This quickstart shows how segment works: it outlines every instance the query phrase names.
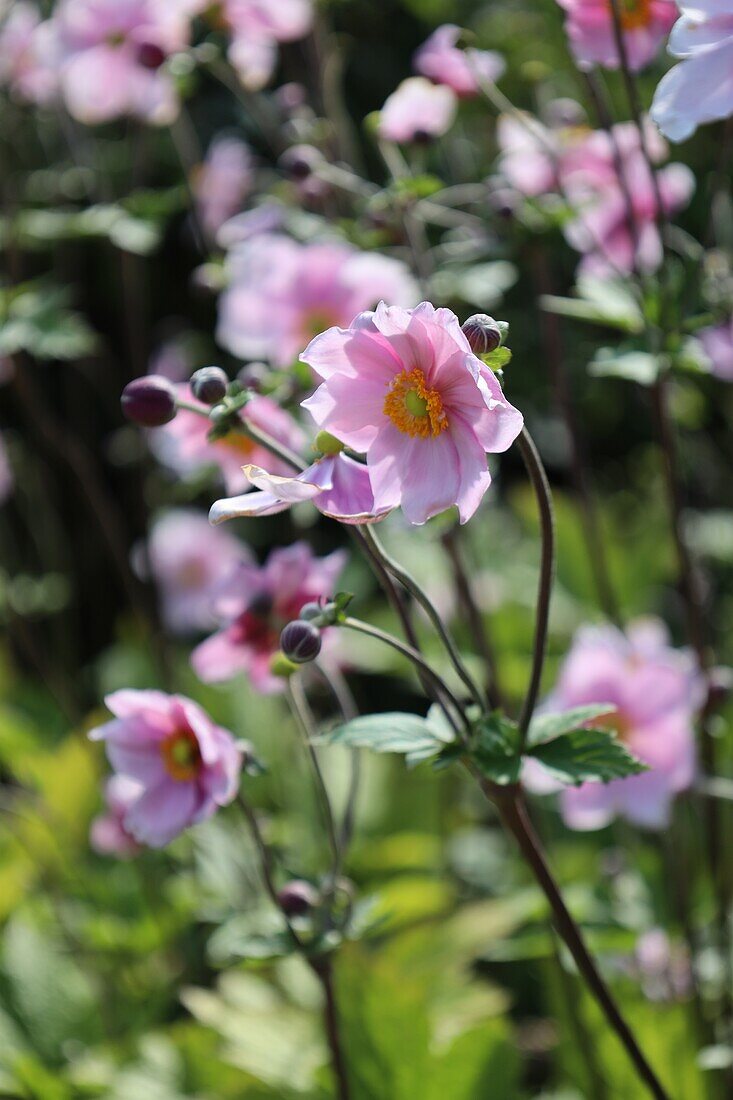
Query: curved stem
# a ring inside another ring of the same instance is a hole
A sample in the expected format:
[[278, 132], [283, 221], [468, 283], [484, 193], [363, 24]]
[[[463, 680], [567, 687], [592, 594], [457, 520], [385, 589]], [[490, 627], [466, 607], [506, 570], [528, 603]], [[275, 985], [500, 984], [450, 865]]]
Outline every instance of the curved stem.
[[337, 876], [341, 861], [341, 850], [329, 795], [313, 743], [315, 733], [314, 722], [299, 675], [295, 674], [287, 681], [287, 697], [301, 732], [310, 759], [316, 785], [319, 804], [333, 860], [333, 876]]
[[274, 871], [274, 860], [272, 852], [263, 835], [255, 812], [241, 792], [237, 796], [237, 801], [246, 819], [249, 830], [258, 853], [264, 885], [271, 900], [282, 916], [288, 931], [296, 948], [301, 951], [305, 952], [305, 946], [282, 907], [275, 882]]
[[[396, 650], [413, 662], [432, 682], [441, 693], [445, 695], [457, 712], [467, 729], [470, 725], [462, 704], [445, 683], [439, 674], [416, 649], [392, 635], [372, 625], [349, 616], [342, 621], [342, 626], [376, 639]], [[453, 720], [452, 725], [456, 728]]]
[[527, 813], [519, 787], [496, 788], [485, 781], [481, 784], [487, 796], [498, 808], [505, 826], [515, 839], [538, 884], [543, 891], [551, 908], [554, 925], [571, 953], [581, 975], [612, 1029], [624, 1047], [638, 1074], [655, 1100], [671, 1099], [647, 1060], [619, 1009], [612, 994], [601, 976], [585, 943], [581, 932], [567, 908], [542, 850], [541, 844]]
[[485, 623], [476, 599], [474, 589], [464, 561], [459, 540], [457, 527], [453, 527], [442, 536], [441, 541], [453, 568], [454, 582], [458, 601], [466, 617], [474, 645], [486, 668], [486, 693], [489, 704], [494, 709], [503, 708], [502, 696], [497, 679], [497, 661]]
[[[339, 846], [342, 862], [347, 851], [353, 835], [356, 806], [361, 778], [361, 758], [359, 749], [351, 749], [351, 772], [343, 816], [340, 829]], [[329, 668], [317, 660], [316, 666], [335, 698], [344, 720], [349, 721], [358, 716], [358, 709], [348, 684], [338, 668]]]
[[[304, 471], [308, 466], [302, 458], [265, 432], [238, 415], [232, 422], [232, 430], [246, 435], [269, 451], [276, 457], [299, 472]], [[209, 416], [205, 409], [184, 400], [176, 399], [176, 407], [196, 414], [208, 420]]]
[[365, 536], [381, 559], [386, 568], [413, 596], [426, 612], [443, 643], [455, 671], [468, 690], [473, 700], [480, 709], [484, 709], [484, 701], [480, 690], [465, 666], [455, 643], [440, 615], [427, 594], [411, 574], [398, 562], [390, 556], [371, 528], [365, 528], [364, 532]]
[[551, 596], [555, 570], [555, 546], [554, 513], [550, 486], [540, 457], [533, 440], [525, 428], [518, 438], [518, 445], [536, 496], [540, 516], [541, 536], [541, 557], [531, 678], [519, 720], [521, 741], [519, 746], [523, 750], [529, 725], [535, 708], [539, 692], [546, 650]]

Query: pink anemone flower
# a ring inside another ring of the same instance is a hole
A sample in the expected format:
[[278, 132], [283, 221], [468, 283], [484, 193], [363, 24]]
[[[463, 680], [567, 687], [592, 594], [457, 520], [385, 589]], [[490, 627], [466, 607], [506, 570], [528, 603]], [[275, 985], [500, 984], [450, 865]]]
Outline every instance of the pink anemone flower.
[[[566, 30], [576, 62], [582, 69], [597, 65], [611, 69], [619, 68], [620, 62], [614, 31], [611, 0], [557, 0], [566, 13]], [[677, 7], [674, 0], [620, 0], [622, 32], [629, 64], [632, 71], [639, 71], [654, 59], [677, 17]]]
[[671, 33], [668, 50], [681, 61], [663, 77], [656, 90], [650, 115], [665, 135], [674, 142], [684, 141], [702, 124], [730, 117], [733, 111], [733, 0], [684, 0], [680, 3], [681, 15]]
[[305, 36], [311, 28], [313, 13], [312, 0], [222, 0], [212, 4], [210, 0], [191, 0], [196, 10], [210, 14], [214, 23], [230, 33], [229, 60], [244, 86], [251, 91], [259, 91], [270, 81], [276, 68], [279, 43], [295, 41]]
[[6, 85], [18, 100], [43, 105], [53, 102], [58, 88], [58, 65], [56, 28], [52, 20], [42, 21], [36, 6], [25, 0], [18, 0], [4, 16], [0, 12], [0, 86]]
[[256, 491], [244, 495], [216, 501], [210, 509], [209, 520], [212, 525], [243, 516], [269, 516], [285, 511], [297, 503], [309, 501], [324, 515], [347, 525], [356, 525], [375, 522], [388, 514], [389, 509], [377, 511], [367, 466], [340, 452], [336, 455], [324, 455], [296, 477], [285, 477], [274, 475], [259, 467], [250, 465], [244, 468], [244, 474]]
[[414, 58], [415, 70], [435, 83], [445, 85], [450, 88], [461, 98], [471, 98], [480, 92], [479, 79], [492, 83], [498, 80], [505, 70], [504, 60], [498, 52], [473, 49], [461, 49], [458, 45], [462, 30], [454, 24], [445, 24], [436, 29], [417, 51]]
[[451, 88], [443, 84], [437, 85], [423, 77], [412, 77], [403, 81], [385, 102], [379, 115], [378, 132], [382, 139], [397, 143], [407, 143], [417, 141], [425, 141], [442, 136], [449, 130], [455, 118], [457, 107], [456, 95]]
[[165, 63], [172, 53], [187, 48], [190, 32], [190, 12], [186, 0], [62, 0], [54, 19], [58, 27], [62, 56], [60, 71], [61, 90], [70, 113], [84, 124], [99, 124], [128, 114], [155, 125], [169, 125], [178, 115], [179, 103], [174, 83]]
[[163, 847], [188, 827], [210, 818], [218, 808], [231, 802], [237, 793], [241, 764], [241, 755], [231, 733], [215, 724], [202, 708], [186, 697], [154, 691], [120, 690], [106, 697], [105, 703], [114, 716], [113, 720], [91, 731], [89, 739], [105, 741], [108, 759], [116, 774], [138, 783], [139, 790], [125, 811], [122, 821], [125, 830], [138, 842], [153, 847]]
[[[208, 683], [228, 680], [244, 672], [257, 692], [268, 694], [283, 691], [283, 680], [271, 672], [271, 660], [279, 650], [280, 633], [286, 624], [297, 617], [305, 604], [333, 595], [334, 584], [345, 563], [345, 552], [337, 551], [321, 559], [315, 557], [306, 542], [299, 542], [287, 548], [273, 550], [264, 565], [243, 564], [222, 587], [216, 606], [223, 628], [194, 649], [191, 658], [192, 667], [201, 680]], [[328, 630], [323, 640], [328, 643]]]
[[[704, 682], [692, 654], [670, 647], [665, 626], [655, 620], [637, 620], [623, 633], [612, 626], [584, 627], [577, 634], [561, 670], [557, 686], [542, 708], [552, 713], [594, 703], [610, 703], [617, 709], [606, 718], [595, 719], [595, 725], [616, 728], [619, 739], [651, 770], [636, 776], [607, 783], [588, 783], [562, 790], [560, 798], [563, 819], [570, 829], [589, 830], [605, 827], [618, 815], [649, 829], [662, 829], [668, 824], [674, 794], [690, 787], [695, 777], [695, 718], [705, 698]], [[532, 766], [525, 776], [529, 788], [543, 794], [557, 788], [538, 764]]]
[[228, 259], [229, 286], [220, 299], [217, 341], [235, 355], [248, 359], [263, 359], [278, 367], [290, 367], [314, 336], [333, 325], [346, 325], [357, 312], [374, 306], [382, 297], [388, 296], [398, 304], [413, 305], [418, 297], [417, 287], [407, 267], [400, 261], [374, 253], [366, 253], [340, 242], [301, 244], [281, 234], [258, 235], [233, 250]]
[[212, 600], [224, 577], [250, 556], [248, 548], [235, 537], [223, 531], [214, 530], [201, 512], [188, 508], [169, 510], [153, 523], [145, 546], [137, 548], [133, 558], [137, 572], [144, 576], [150, 571], [158, 589], [163, 623], [172, 633], [183, 634], [211, 629], [217, 624], [212, 608]]
[[733, 382], [733, 317], [722, 324], [706, 328], [699, 331], [698, 338], [710, 362], [711, 373], [723, 380]]
[[205, 232], [213, 241], [221, 227], [238, 213], [253, 184], [253, 169], [251, 152], [247, 143], [233, 136], [219, 136], [209, 145], [204, 162], [194, 171], [193, 186], [199, 218]]
[[454, 313], [423, 303], [410, 311], [381, 303], [375, 312], [360, 313], [347, 329], [331, 328], [313, 341], [301, 357], [324, 381], [304, 404], [318, 425], [355, 451], [365, 453], [377, 512], [401, 506], [409, 522], [422, 525], [431, 517], [457, 504], [461, 522], [466, 522], [476, 510], [491, 481], [485, 454], [506, 451], [522, 429], [523, 415], [507, 401], [495, 376], [473, 353]]
[[[151, 437], [156, 454], [170, 468], [183, 475], [200, 470], [209, 464], [219, 468], [228, 492], [240, 492], [249, 485], [241, 469], [246, 464], [269, 465], [276, 473], [288, 474], [291, 468], [279, 459], [273, 458], [271, 452], [242, 433], [230, 433], [222, 439], [211, 441], [207, 437], [212, 425], [208, 417], [181, 408], [174, 419], [164, 426], [154, 429]], [[305, 445], [305, 436], [293, 418], [270, 398], [258, 395], [252, 398], [240, 413], [244, 421], [248, 421], [291, 450], [298, 452]], [[187, 384], [180, 387], [179, 394], [188, 403], [208, 412], [208, 408], [195, 400]]]
[[140, 784], [122, 775], [116, 775], [109, 778], [105, 786], [104, 794], [106, 805], [105, 812], [96, 817], [90, 826], [90, 845], [98, 854], [114, 856], [124, 859], [131, 858], [140, 851], [141, 846], [125, 826], [125, 817], [132, 804], [141, 796], [142, 788]]

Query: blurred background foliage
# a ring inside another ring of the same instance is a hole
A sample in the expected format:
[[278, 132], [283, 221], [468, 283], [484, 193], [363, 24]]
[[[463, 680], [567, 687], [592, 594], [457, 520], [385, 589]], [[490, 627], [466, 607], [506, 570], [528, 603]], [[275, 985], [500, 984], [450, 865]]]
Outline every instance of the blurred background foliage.
[[[220, 722], [254, 743], [269, 770], [251, 789], [287, 867], [304, 877], [317, 874], [323, 844], [299, 743], [281, 702], [252, 694], [243, 680], [212, 690], [194, 680], [185, 652], [157, 627], [155, 593], [130, 571], [129, 553], [162, 505], [211, 502], [211, 480], [174, 481], [151, 460], [142, 434], [120, 420], [119, 392], [172, 334], [181, 337], [194, 367], [213, 361], [236, 366], [213, 345], [215, 301], [192, 276], [201, 259], [194, 248], [174, 134], [127, 123], [70, 132], [56, 111], [34, 113], [3, 100], [0, 118], [5, 283], [0, 290], [0, 356], [12, 356], [16, 370], [0, 390], [0, 420], [15, 475], [15, 491], [0, 513], [0, 1004], [0, 1095], [27, 1100], [228, 1098], [320, 1100], [330, 1089], [312, 976], [300, 961], [266, 956], [269, 914], [236, 807], [178, 840], [167, 850], [117, 864], [90, 852], [87, 828], [98, 807], [104, 755], [84, 735], [101, 717], [101, 695], [118, 687], [162, 686], [192, 695]], [[455, 777], [369, 758], [349, 870], [363, 915], [364, 937], [345, 946], [337, 968], [356, 1100], [515, 1098], [631, 1100], [644, 1094], [549, 930], [544, 906], [483, 803]], [[570, 467], [568, 440], [553, 395], [549, 344], [558, 344], [585, 439], [612, 579], [625, 616], [660, 612], [682, 638], [675, 568], [644, 390], [621, 380], [591, 378], [586, 367], [609, 334], [542, 313], [538, 296], [570, 292], [576, 258], [557, 233], [540, 236], [499, 217], [489, 227], [490, 261], [446, 279], [445, 301], [463, 317], [481, 307], [509, 320], [514, 359], [507, 373], [512, 401], [523, 409], [551, 473], [558, 512], [559, 567], [546, 686], [576, 627], [599, 614]], [[545, 806], [539, 818], [570, 903], [619, 989], [638, 1038], [678, 1098], [713, 1095], [723, 1053], [710, 1046], [708, 1020], [695, 1020], [687, 995], [645, 993], [632, 960], [637, 937], [658, 924], [682, 934], [670, 897], [689, 886], [686, 870], [701, 858], [694, 810], [682, 798], [669, 836], [634, 835], [619, 825], [591, 835], [568, 834]], [[439, 21], [463, 23], [507, 58], [506, 95], [532, 111], [556, 96], [585, 97], [570, 63], [555, 0], [333, 0], [325, 6], [344, 50], [346, 99], [355, 120], [376, 109], [410, 69], [410, 55]], [[537, 554], [535, 507], [517, 458], [504, 456], [492, 502], [467, 529], [466, 552], [490, 620], [504, 693], [517, 702], [529, 675]], [[691, 536], [715, 578], [714, 625], [722, 661], [733, 658], [733, 497], [730, 393], [706, 381], [674, 379]], [[423, 706], [416, 681], [394, 653], [349, 639], [356, 697], [365, 710]], [[266, 167], [273, 160], [260, 131], [236, 100], [203, 74], [191, 73], [191, 119], [201, 149], [224, 127], [245, 134]], [[395, 518], [384, 538], [435, 595], [455, 606], [437, 520], [426, 530], [409, 530]], [[429, 171], [457, 183], [487, 176], [495, 159], [494, 124], [484, 104], [475, 103], [460, 117], [466, 136], [450, 166], [437, 150]], [[239, 534], [260, 552], [304, 533], [321, 553], [339, 544], [340, 530], [298, 511], [266, 521], [239, 521]], [[709, 127], [684, 148], [701, 183], [680, 224], [699, 239], [709, 216], [712, 185], [701, 168], [716, 161], [717, 127]], [[391, 622], [364, 563], [353, 559], [344, 582], [366, 618], [385, 627]], [[345, 759], [334, 749], [323, 760], [337, 797], [346, 788]], [[283, 71], [289, 79], [309, 79], [300, 44], [284, 50]], [[703, 979], [716, 997], [721, 979], [713, 962]], [[359, 241], [365, 226], [343, 219], [343, 232]], [[692, 907], [705, 918], [711, 900], [702, 892]], [[621, 108], [621, 87], [611, 74], [608, 87]], [[730, 235], [730, 209], [714, 214]], [[379, 172], [367, 141], [362, 151], [372, 171]], [[661, 65], [643, 76], [650, 94]], [[441, 656], [425, 629], [426, 652]], [[455, 632], [471, 647], [459, 615]]]

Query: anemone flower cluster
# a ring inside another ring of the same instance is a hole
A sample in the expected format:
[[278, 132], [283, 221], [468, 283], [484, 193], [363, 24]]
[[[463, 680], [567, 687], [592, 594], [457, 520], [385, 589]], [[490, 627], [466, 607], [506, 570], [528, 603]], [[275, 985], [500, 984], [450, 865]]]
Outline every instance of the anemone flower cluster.
[[[694, 190], [694, 177], [688, 166], [673, 162], [657, 169], [655, 187], [637, 126], [633, 123], [614, 124], [610, 132], [572, 125], [549, 127], [528, 115], [523, 119], [503, 116], [497, 129], [501, 155], [498, 169], [508, 184], [530, 198], [561, 191], [574, 213], [563, 230], [570, 244], [583, 254], [581, 272], [590, 274], [629, 273], [636, 267], [645, 272], [654, 271], [662, 260], [662, 248], [657, 227], [657, 188], [666, 214], [670, 217], [686, 205]], [[644, 119], [644, 146], [656, 166], [667, 156], [667, 146], [654, 127]]]
[[179, 102], [174, 80], [165, 63], [171, 55], [187, 47], [190, 40], [190, 11], [186, 0], [61, 0], [53, 18], [61, 52], [60, 83], [64, 100], [71, 114], [85, 124], [98, 124], [123, 116], [133, 116], [155, 125], [169, 125], [178, 115]]
[[91, 740], [105, 742], [108, 759], [116, 775], [126, 780], [124, 791], [113, 788], [109, 809], [116, 826], [116, 839], [110, 818], [97, 827], [97, 842], [108, 849], [123, 842], [120, 833], [138, 843], [153, 847], [163, 847], [187, 828], [211, 817], [217, 808], [231, 802], [237, 793], [241, 764], [241, 754], [231, 734], [214, 722], [198, 704], [183, 696], [153, 691], [122, 690], [107, 696], [105, 702], [114, 718], [90, 732]]
[[[208, 408], [194, 398], [188, 385], [183, 384], [178, 387], [178, 396], [194, 408], [200, 409], [200, 413], [182, 407], [170, 422], [155, 430], [152, 439], [153, 446], [159, 458], [176, 473], [186, 475], [196, 473], [210, 465], [218, 468], [229, 492], [241, 491], [249, 485], [241, 468], [247, 463], [267, 465], [277, 473], [289, 474], [289, 467], [244, 433], [231, 433], [217, 440], [208, 439], [212, 424], [208, 418]], [[305, 440], [304, 434], [292, 416], [267, 396], [254, 396], [242, 413], [243, 420], [264, 431], [271, 437], [291, 450], [298, 451], [303, 447]]]
[[687, 140], [699, 125], [730, 117], [733, 111], [733, 0], [695, 0], [680, 3], [680, 16], [671, 33], [668, 46], [669, 52], [680, 61], [665, 75], [657, 88], [651, 110], [651, 116], [666, 136], [676, 142]]
[[[618, 816], [649, 829], [662, 829], [668, 823], [672, 801], [677, 793], [690, 787], [695, 777], [695, 720], [705, 696], [704, 680], [691, 653], [671, 648], [665, 626], [655, 620], [636, 620], [624, 633], [612, 626], [581, 628], [561, 669], [557, 685], [543, 706], [547, 712], [558, 712], [594, 703], [609, 703], [616, 711], [596, 720], [596, 725], [615, 729], [620, 740], [650, 769], [642, 774], [604, 784], [588, 783], [561, 791], [560, 800], [563, 819], [570, 829], [587, 830], [602, 828]], [[537, 763], [526, 769], [526, 784], [539, 794], [558, 789]]]
[[[612, 0], [557, 0], [566, 13], [566, 30], [574, 57], [580, 69], [598, 65], [610, 69], [619, 68], [621, 63], [614, 27]], [[647, 66], [657, 55], [677, 16], [677, 7], [674, 0], [618, 0], [619, 15], [626, 56], [630, 69], [635, 72]]]
[[[345, 553], [337, 551], [324, 558], [315, 557], [307, 543], [299, 542], [287, 548], [273, 550], [262, 567], [250, 562], [243, 563], [222, 585], [213, 604], [222, 628], [195, 648], [191, 657], [192, 667], [202, 681], [221, 682], [245, 672], [253, 689], [265, 695], [283, 691], [284, 679], [274, 673], [271, 666], [273, 658], [279, 651], [280, 635], [285, 625], [298, 617], [304, 605], [333, 595], [337, 579], [345, 564]], [[327, 630], [324, 634], [325, 653], [329, 639]]]
[[418, 296], [417, 285], [403, 262], [379, 254], [362, 252], [342, 242], [318, 242], [302, 244], [282, 234], [261, 234], [232, 249], [227, 262], [228, 286], [220, 298], [217, 337], [219, 343], [234, 354], [245, 359], [265, 360], [277, 367], [291, 367], [302, 350], [316, 334], [333, 325], [347, 325], [357, 312], [374, 306], [383, 296], [399, 305], [414, 305]]
[[174, 634], [188, 634], [212, 629], [216, 622], [212, 607], [212, 601], [222, 582], [243, 561], [252, 559], [250, 550], [231, 534], [211, 527], [202, 513], [189, 507], [169, 510], [155, 521], [145, 544], [136, 548], [133, 559], [137, 572], [144, 577], [150, 574], [158, 590], [162, 623]]
[[273, 75], [277, 62], [279, 44], [295, 41], [304, 37], [310, 30], [313, 17], [312, 0], [223, 0], [214, 6], [207, 0], [193, 0], [194, 6], [204, 14], [213, 13], [214, 22], [228, 32], [230, 39], [228, 56], [242, 83], [249, 90], [256, 91], [268, 84]]

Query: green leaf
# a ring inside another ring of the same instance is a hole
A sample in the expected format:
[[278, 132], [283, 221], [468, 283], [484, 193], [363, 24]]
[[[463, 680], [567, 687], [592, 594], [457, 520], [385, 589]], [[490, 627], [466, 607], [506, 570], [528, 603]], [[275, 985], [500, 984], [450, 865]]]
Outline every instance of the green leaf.
[[498, 371], [503, 369], [512, 359], [512, 353], [510, 349], [504, 346], [500, 346], [493, 351], [482, 356], [481, 361], [493, 371]]
[[589, 365], [589, 373], [596, 377], [616, 377], [635, 382], [641, 385], [652, 385], [666, 366], [666, 358], [637, 350], [619, 352], [618, 349], [600, 348]]
[[367, 748], [380, 753], [424, 753], [429, 756], [439, 751], [445, 744], [436, 728], [426, 719], [409, 713], [392, 712], [359, 717], [337, 728], [325, 739], [330, 743], [356, 748]]
[[592, 728], [572, 730], [553, 739], [533, 747], [529, 755], [540, 762], [554, 778], [565, 784], [576, 785], [591, 781], [604, 783], [642, 773], [647, 770], [647, 766], [633, 756], [623, 744], [617, 740], [614, 732], [606, 730]]
[[39, 359], [74, 359], [88, 354], [94, 350], [97, 338], [81, 315], [66, 308], [68, 296], [64, 289], [46, 283], [25, 284], [0, 303], [0, 355], [11, 355], [23, 350]]
[[626, 332], [635, 334], [643, 332], [644, 320], [639, 303], [624, 284], [618, 281], [585, 276], [579, 279], [575, 291], [577, 298], [565, 298], [546, 295], [541, 298], [541, 305], [546, 311], [595, 324], [619, 329]]
[[611, 715], [616, 711], [615, 705], [610, 703], [599, 703], [575, 708], [559, 713], [538, 715], [534, 717], [529, 728], [527, 742], [530, 747], [551, 741], [561, 735], [583, 726], [594, 719]]
[[516, 723], [497, 712], [480, 718], [475, 728], [475, 736], [472, 748], [472, 756], [483, 774], [500, 785], [506, 785], [518, 781], [521, 769], [521, 758], [519, 750], [519, 729]]

